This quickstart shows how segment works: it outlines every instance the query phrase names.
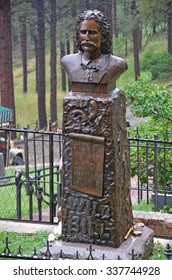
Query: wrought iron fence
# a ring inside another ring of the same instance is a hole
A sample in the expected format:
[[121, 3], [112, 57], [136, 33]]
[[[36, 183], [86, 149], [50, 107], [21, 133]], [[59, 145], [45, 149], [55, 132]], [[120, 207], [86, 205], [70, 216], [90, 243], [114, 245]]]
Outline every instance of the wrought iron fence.
[[172, 162], [172, 141], [168, 139], [168, 133], [165, 139], [159, 139], [158, 135], [154, 135], [153, 139], [151, 139], [146, 136], [145, 138], [141, 138], [137, 132], [136, 137], [129, 137], [130, 159], [131, 180], [131, 184], [132, 200], [133, 204], [143, 204], [143, 200], [148, 206], [148, 204], [152, 207], [152, 211], [158, 211], [163, 210], [167, 212], [171, 210], [172, 214]]
[[[95, 260], [97, 259], [95, 250], [94, 246], [90, 244], [86, 250], [83, 252], [85, 252], [83, 256], [80, 255], [78, 251], [77, 251], [73, 254], [66, 254], [62, 249], [58, 251], [54, 254], [51, 251], [51, 244], [47, 239], [44, 250], [45, 252], [43, 253], [35, 247], [33, 249], [33, 254], [23, 254], [23, 251], [22, 244], [18, 246], [18, 248], [17, 252], [13, 253], [10, 247], [11, 242], [10, 242], [8, 237], [5, 237], [7, 238], [3, 241], [4, 245], [4, 249], [0, 253], [0, 258], [7, 259], [14, 259], [35, 260], [63, 260], [67, 259], [80, 260]], [[172, 259], [172, 251], [169, 243], [166, 244], [164, 251], [164, 257], [167, 261]], [[139, 258], [138, 257], [133, 248], [129, 254], [128, 254], [131, 260], [135, 260]], [[104, 253], [103, 252], [101, 259], [103, 260], [107, 260], [106, 254]], [[114, 256], [114, 260], [122, 260], [121, 256], [119, 254], [118, 257]]]
[[[53, 223], [56, 215], [56, 209], [60, 204], [62, 179], [58, 166], [62, 151], [61, 143], [62, 141], [62, 135], [61, 131], [56, 132], [48, 131], [41, 131], [36, 128], [32, 131], [27, 128], [20, 129], [8, 128], [1, 128], [0, 131], [6, 140], [6, 144], [10, 143], [10, 135], [15, 131], [19, 139], [14, 145], [14, 149], [16, 148], [23, 151], [23, 157], [24, 165], [12, 167], [12, 163], [5, 168], [5, 176], [0, 178], [0, 219], [11, 219]], [[140, 138], [138, 131], [134, 137], [128, 136], [131, 177], [131, 197], [135, 218], [139, 217], [141, 211], [142, 217], [154, 214], [154, 220], [160, 211], [171, 216], [165, 217], [165, 224], [167, 218], [171, 219], [172, 205], [171, 199], [172, 195], [172, 142], [169, 138], [169, 134], [163, 139], [159, 139], [156, 134], [151, 140], [149, 137]], [[6, 153], [6, 158], [10, 157]]]
[[129, 144], [130, 158], [131, 182], [130, 186], [131, 188], [131, 197], [133, 208], [133, 213], [134, 221], [138, 222], [142, 222], [153, 230], [155, 236], [171, 239], [172, 235], [171, 226], [172, 228], [172, 171], [172, 142], [172, 138], [169, 134], [169, 132], [165, 134], [164, 139], [159, 139], [158, 135], [155, 135], [151, 138], [146, 135], [144, 138], [140, 137], [138, 129], [134, 137], [128, 137]]
[[[62, 249], [61, 249], [54, 254], [52, 253], [50, 248], [52, 247], [51, 243], [47, 240], [46, 244], [45, 245], [45, 251], [44, 253], [39, 251], [35, 246], [33, 249], [33, 253], [32, 255], [24, 254], [22, 252], [22, 245], [19, 245], [17, 253], [13, 253], [10, 248], [10, 246], [11, 242], [9, 240], [7, 236], [4, 242], [5, 244], [4, 249], [0, 254], [0, 260], [1, 258], [8, 259], [15, 259], [36, 260], [64, 260], [68, 259], [79, 260], [96, 260], [97, 258], [94, 246], [92, 244], [88, 244], [88, 248], [85, 249], [83, 255], [80, 255], [77, 249], [75, 253], [66, 254]], [[128, 255], [131, 260], [134, 260], [138, 258], [138, 256], [135, 252], [133, 248], [130, 253]], [[116, 254], [114, 252], [114, 260], [122, 260], [121, 256], [119, 254], [116, 258]], [[101, 259], [104, 260], [108, 260], [105, 253], [103, 253]], [[170, 253], [168, 253], [168, 260], [170, 257]]]
[[[57, 205], [60, 206], [61, 188], [61, 173], [59, 169], [59, 162], [61, 155], [61, 138], [62, 136], [61, 131], [58, 132], [34, 130], [30, 130], [27, 128], [19, 129], [9, 128], [0, 128], [0, 134], [4, 136], [5, 142], [5, 150], [3, 150], [6, 165], [5, 172], [5, 176], [0, 176], [0, 218], [3, 219], [25, 220], [33, 222], [43, 222], [54, 223], [54, 219], [56, 216], [56, 209]], [[11, 138], [11, 134], [15, 131], [18, 137], [18, 141], [12, 143]], [[23, 162], [18, 158], [22, 155]]]

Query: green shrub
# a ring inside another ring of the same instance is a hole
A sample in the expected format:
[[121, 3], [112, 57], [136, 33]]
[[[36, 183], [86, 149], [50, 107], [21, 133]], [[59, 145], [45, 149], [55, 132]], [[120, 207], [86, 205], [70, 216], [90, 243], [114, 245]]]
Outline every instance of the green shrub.
[[[155, 141], [157, 146], [156, 150], [157, 162], [158, 169], [157, 180], [158, 188], [161, 189], [167, 188], [167, 186], [172, 187], [172, 160], [171, 162], [172, 155], [171, 144], [165, 143], [163, 146], [163, 143], [159, 143], [155, 140], [162, 139], [169, 140], [171, 139], [172, 123], [172, 96], [169, 90], [165, 87], [159, 84], [151, 83], [146, 82], [141, 76], [140, 79], [125, 89], [127, 101], [131, 104], [131, 110], [133, 114], [137, 117], [148, 117], [146, 122], [139, 127], [139, 132], [132, 128], [129, 131], [131, 137], [142, 138], [148, 138], [154, 140], [149, 143], [149, 150], [144, 147], [145, 143], [139, 146], [139, 179], [142, 185], [142, 186], [146, 185], [148, 177], [154, 177], [154, 164], [155, 158], [154, 149], [154, 143]], [[137, 175], [138, 171], [138, 161], [136, 157], [137, 147], [133, 145], [130, 152], [130, 161], [131, 175], [133, 176]], [[147, 163], [149, 164], [147, 169]], [[156, 136], [157, 133], [159, 137]]]
[[172, 56], [165, 51], [159, 52], [154, 52], [150, 50], [146, 52], [145, 53], [140, 60], [141, 70], [144, 71], [148, 71], [151, 73], [152, 79], [153, 80], [157, 79], [160, 75], [166, 73], [171, 72], [172, 66]]
[[164, 250], [166, 249], [164, 247], [158, 240], [154, 245], [153, 249], [149, 258], [149, 260], [165, 260]]
[[162, 213], [167, 213], [172, 214], [172, 208], [168, 205], [164, 205], [163, 209], [159, 211]]
[[151, 117], [151, 118], [154, 123], [154, 125], [158, 125], [158, 126], [162, 124], [166, 129], [170, 129], [172, 126], [172, 118], [171, 114], [172, 110], [172, 97], [170, 91], [164, 86], [160, 84], [150, 83], [146, 82], [141, 76], [137, 81], [130, 85], [126, 87], [125, 86], [125, 90], [127, 102], [131, 104], [131, 112], [137, 117]]

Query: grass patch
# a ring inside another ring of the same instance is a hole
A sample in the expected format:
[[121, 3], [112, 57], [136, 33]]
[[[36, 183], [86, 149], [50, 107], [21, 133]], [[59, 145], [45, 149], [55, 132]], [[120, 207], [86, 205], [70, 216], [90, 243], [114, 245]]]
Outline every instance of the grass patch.
[[[3, 242], [7, 239], [5, 238], [8, 237], [9, 243], [9, 248], [12, 254], [17, 254], [19, 250], [19, 246], [22, 246], [21, 250], [22, 254], [31, 255], [35, 254], [34, 253], [34, 246], [36, 249], [38, 255], [41, 248], [42, 249], [44, 246], [50, 232], [48, 231], [38, 231], [38, 232], [31, 234], [22, 233], [6, 232], [0, 232], [0, 252], [3, 252], [5, 248], [5, 243]], [[154, 245], [153, 249], [148, 259], [151, 260], [165, 260], [164, 250], [166, 249], [164, 247], [158, 240]], [[6, 258], [0, 258], [0, 260], [1, 260]]]
[[154, 211], [154, 205], [150, 200], [148, 204], [147, 201], [143, 200], [141, 201], [139, 201], [141, 202], [133, 205], [133, 210], [138, 211], [150, 212]]
[[[0, 187], [0, 204], [1, 202], [0, 211], [0, 217], [4, 219], [13, 219], [17, 218], [17, 200], [16, 187], [15, 185], [2, 188], [4, 187]], [[27, 194], [25, 189], [23, 187], [21, 190], [21, 216], [23, 217], [28, 216], [29, 210], [30, 196], [28, 195]], [[38, 211], [38, 200], [33, 194], [32, 199], [32, 207], [33, 213]], [[49, 207], [47, 204], [43, 203], [42, 204], [42, 208], [44, 209]], [[49, 201], [49, 198], [46, 199]]]
[[[5, 248], [5, 242], [7, 236], [8, 238], [9, 244], [9, 248], [12, 254], [17, 254], [19, 250], [19, 246], [23, 247], [21, 248], [22, 254], [33, 255], [34, 253], [34, 247], [36, 248], [37, 252], [37, 254], [39, 254], [39, 250], [43, 248], [46, 241], [47, 241], [49, 233], [49, 231], [38, 231], [38, 232], [31, 234], [22, 233], [6, 232], [0, 232], [0, 252], [3, 252]], [[1, 261], [1, 257], [0, 259]]]
[[[10, 168], [6, 169], [6, 176], [13, 176], [13, 177], [9, 179], [9, 185], [7, 186], [0, 185], [0, 217], [5, 219], [13, 219], [17, 218], [17, 188], [15, 182], [15, 168]], [[40, 184], [43, 188], [43, 197], [46, 202], [42, 201], [42, 209], [50, 208], [49, 207], [48, 203], [50, 202], [49, 193], [50, 195], [49, 177], [49, 169], [46, 169], [44, 175], [45, 177], [41, 179]], [[21, 214], [22, 218], [28, 216], [30, 208], [30, 201], [31, 197], [27, 193], [23, 183], [23, 185], [21, 188]], [[32, 195], [32, 205], [33, 213], [39, 212], [38, 211], [38, 198], [34, 195]], [[54, 182], [58, 182], [57, 174], [55, 174], [54, 177]], [[34, 167], [31, 167], [29, 172], [34, 171]], [[32, 173], [34, 174], [29, 175], [34, 178], [37, 174]], [[36, 185], [34, 184], [33, 183], [34, 191], [36, 191]], [[41, 169], [41, 166], [37, 167]], [[55, 189], [56, 191], [56, 187], [55, 185]]]

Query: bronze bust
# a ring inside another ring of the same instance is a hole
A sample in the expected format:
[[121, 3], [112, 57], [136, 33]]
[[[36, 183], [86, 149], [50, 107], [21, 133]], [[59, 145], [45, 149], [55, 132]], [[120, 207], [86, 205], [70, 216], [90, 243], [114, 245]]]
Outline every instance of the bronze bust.
[[94, 84], [111, 85], [110, 89], [116, 88], [116, 81], [123, 72], [127, 70], [127, 65], [124, 59], [116, 56], [111, 55], [112, 42], [110, 32], [110, 26], [107, 21], [102, 12], [95, 10], [89, 10], [84, 12], [80, 15], [76, 25], [76, 35], [77, 45], [79, 52], [75, 54], [66, 55], [62, 58], [61, 63], [67, 73], [72, 84], [79, 83]]

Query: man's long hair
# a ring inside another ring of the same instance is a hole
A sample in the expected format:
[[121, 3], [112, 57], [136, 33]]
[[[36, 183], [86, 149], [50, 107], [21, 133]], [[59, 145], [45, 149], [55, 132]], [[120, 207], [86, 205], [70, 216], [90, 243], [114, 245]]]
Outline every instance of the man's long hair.
[[81, 47], [80, 41], [79, 39], [80, 25], [82, 21], [87, 20], [94, 20], [99, 25], [101, 34], [104, 40], [105, 41], [101, 43], [101, 48], [100, 46], [101, 52], [101, 53], [106, 54], [110, 54], [112, 50], [112, 40], [110, 28], [110, 24], [107, 21], [103, 13], [97, 10], [89, 10], [85, 11], [80, 15], [78, 20], [76, 24], [76, 34], [77, 48], [81, 51], [83, 51]]

